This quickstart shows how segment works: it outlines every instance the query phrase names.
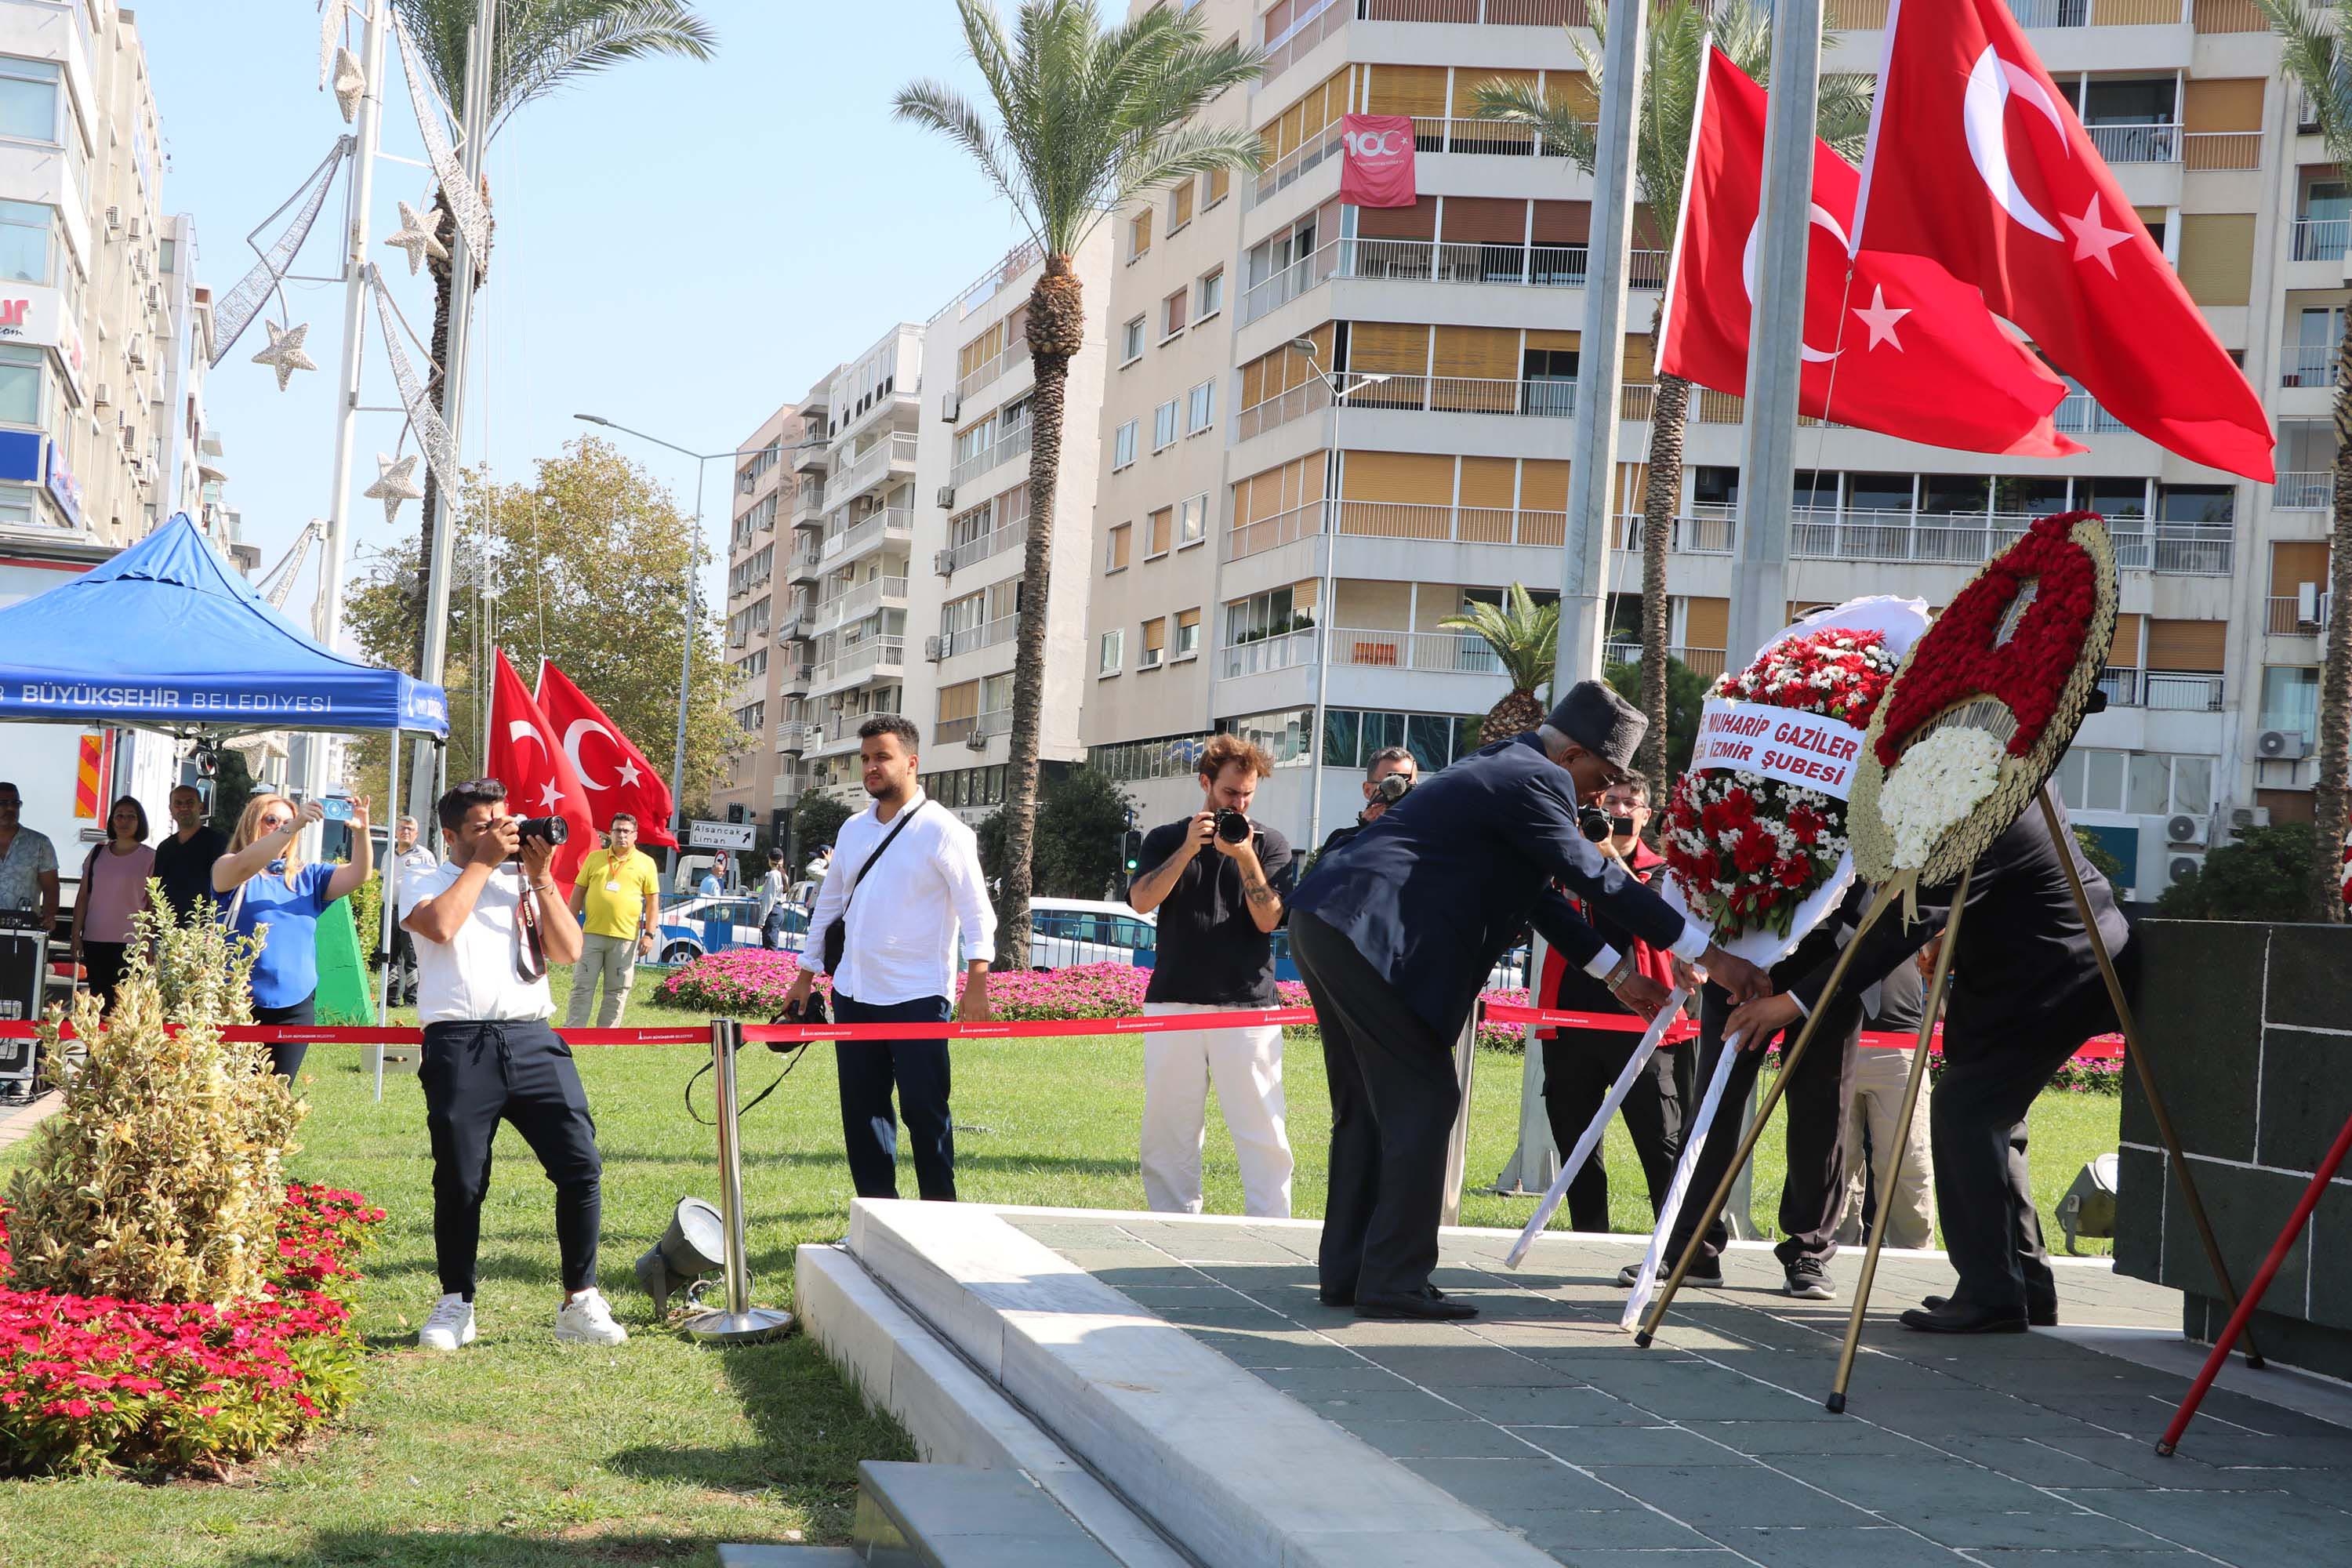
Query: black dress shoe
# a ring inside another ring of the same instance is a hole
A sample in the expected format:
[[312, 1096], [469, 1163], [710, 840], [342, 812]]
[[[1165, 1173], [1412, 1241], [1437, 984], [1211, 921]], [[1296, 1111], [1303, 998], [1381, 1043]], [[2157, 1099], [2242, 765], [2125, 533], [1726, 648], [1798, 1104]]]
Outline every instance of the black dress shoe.
[[[2028, 1305], [2027, 1321], [2031, 1326], [2041, 1328], [2055, 1327], [2058, 1321], [2054, 1304], [2047, 1306]], [[1949, 1298], [1938, 1295], [1930, 1295], [1923, 1298], [1922, 1305], [1929, 1313], [1946, 1310], [1950, 1305]]]
[[1356, 1298], [1352, 1291], [1320, 1290], [1318, 1294], [1322, 1305], [1333, 1308], [1350, 1308], [1354, 1306]]
[[1359, 1319], [1391, 1321], [1462, 1321], [1476, 1318], [1480, 1314], [1475, 1305], [1444, 1299], [1433, 1290], [1412, 1296], [1392, 1295], [1360, 1298], [1355, 1305], [1355, 1314]]
[[1945, 1334], [2024, 1333], [2029, 1326], [2023, 1315], [1948, 1302], [1939, 1310], [1913, 1309], [1904, 1311], [1898, 1320], [1903, 1327], [1916, 1331]]

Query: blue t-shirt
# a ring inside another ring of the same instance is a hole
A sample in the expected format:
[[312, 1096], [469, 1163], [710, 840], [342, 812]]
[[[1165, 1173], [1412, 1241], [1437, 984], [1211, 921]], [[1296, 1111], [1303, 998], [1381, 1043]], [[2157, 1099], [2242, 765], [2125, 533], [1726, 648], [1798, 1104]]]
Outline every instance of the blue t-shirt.
[[252, 999], [257, 1007], [285, 1007], [299, 1003], [317, 990], [316, 921], [332, 900], [326, 890], [337, 867], [320, 864], [305, 865], [298, 871], [289, 889], [282, 859], [245, 882], [233, 929], [250, 937], [263, 925], [269, 927], [251, 974]]

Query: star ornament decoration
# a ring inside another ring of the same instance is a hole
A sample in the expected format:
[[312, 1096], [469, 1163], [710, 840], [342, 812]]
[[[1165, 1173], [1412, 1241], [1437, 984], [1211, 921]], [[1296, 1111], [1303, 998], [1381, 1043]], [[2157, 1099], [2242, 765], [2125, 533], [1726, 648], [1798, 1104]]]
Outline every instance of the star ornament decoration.
[[308, 322], [285, 329], [265, 321], [269, 341], [267, 347], [252, 356], [252, 363], [268, 365], [275, 371], [278, 389], [282, 392], [288, 388], [292, 374], [297, 370], [314, 371], [320, 368], [305, 351], [303, 345], [308, 331]]
[[449, 254], [445, 245], [436, 237], [443, 215], [427, 202], [424, 212], [404, 201], [396, 203], [401, 226], [383, 243], [406, 252], [411, 276], [416, 275], [426, 258], [446, 259]]
[[338, 47], [335, 55], [331, 87], [341, 111], [347, 123], [352, 122], [368, 84], [363, 69], [357, 57], [346, 47]]
[[2073, 258], [2075, 261], [2095, 260], [2112, 276], [2116, 276], [2116, 268], [2109, 252], [2132, 237], [2130, 230], [2109, 228], [2101, 220], [2098, 196], [2095, 192], [2089, 198], [2084, 214], [2077, 216], [2061, 214], [2062, 221], [2075, 238]]
[[1883, 286], [1874, 285], [1872, 303], [1867, 308], [1854, 308], [1853, 312], [1864, 323], [1869, 333], [1865, 352], [1878, 348], [1882, 343], [1890, 345], [1899, 353], [1905, 350], [1895, 332], [1896, 323], [1913, 311], [1908, 308], [1889, 307], [1885, 299]]
[[363, 498], [380, 500], [384, 503], [387, 524], [396, 524], [399, 509], [407, 500], [421, 499], [423, 492], [415, 477], [419, 457], [413, 453], [395, 460], [388, 455], [378, 453], [379, 475], [378, 479], [362, 492]]

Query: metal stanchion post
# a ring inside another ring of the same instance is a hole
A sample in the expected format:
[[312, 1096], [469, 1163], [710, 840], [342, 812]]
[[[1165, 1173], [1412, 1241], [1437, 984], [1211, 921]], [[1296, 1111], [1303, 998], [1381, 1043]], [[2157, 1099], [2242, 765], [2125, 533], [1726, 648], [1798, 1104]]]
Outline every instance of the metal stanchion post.
[[690, 1317], [682, 1326], [689, 1337], [702, 1343], [747, 1343], [782, 1336], [793, 1325], [793, 1316], [785, 1310], [751, 1307], [740, 1166], [735, 1058], [741, 1042], [740, 1025], [732, 1019], [713, 1019], [711, 1028], [720, 1187], [720, 1211], [725, 1244], [724, 1264], [725, 1306]]

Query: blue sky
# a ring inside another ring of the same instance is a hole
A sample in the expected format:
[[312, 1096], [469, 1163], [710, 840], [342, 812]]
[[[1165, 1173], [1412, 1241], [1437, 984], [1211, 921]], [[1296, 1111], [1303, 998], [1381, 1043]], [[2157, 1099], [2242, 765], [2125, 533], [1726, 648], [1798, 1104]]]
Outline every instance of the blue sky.
[[[736, 447], [777, 406], [900, 320], [924, 320], [1022, 237], [959, 149], [890, 119], [889, 98], [908, 79], [934, 74], [972, 87], [948, 0], [897, 0], [840, 7], [773, 0], [702, 0], [720, 43], [709, 63], [635, 62], [525, 108], [491, 143], [488, 166], [498, 225], [490, 283], [481, 295], [464, 454], [517, 479], [582, 431], [574, 412], [593, 412], [704, 452]], [[219, 5], [176, 0], [137, 8], [170, 156], [164, 203], [196, 218], [200, 279], [223, 295], [253, 261], [244, 237], [289, 194], [346, 129], [330, 96], [317, 91], [315, 8], [300, 0], [236, 7], [241, 25], [224, 27]], [[257, 322], [209, 381], [208, 410], [226, 444], [230, 499], [270, 561], [329, 500], [341, 311], [341, 286], [288, 286], [288, 302], [321, 368], [279, 395], [270, 371], [247, 360], [267, 339]], [[417, 202], [431, 183], [423, 168], [379, 164], [372, 249], [419, 335], [430, 331], [431, 291], [380, 238], [395, 226], [394, 199]], [[387, 152], [422, 156], [396, 64], [385, 113]], [[691, 506], [694, 466], [663, 449], [632, 442], [631, 452]], [[335, 269], [340, 186], [297, 268], [319, 276]], [[398, 416], [362, 416], [358, 485], [399, 437]], [[356, 501], [353, 552], [390, 539], [379, 503]], [[708, 535], [723, 544], [728, 491], [712, 465]], [[397, 403], [373, 341], [365, 404]]]

